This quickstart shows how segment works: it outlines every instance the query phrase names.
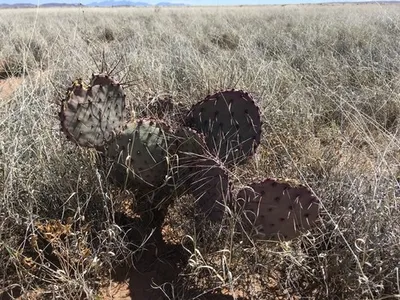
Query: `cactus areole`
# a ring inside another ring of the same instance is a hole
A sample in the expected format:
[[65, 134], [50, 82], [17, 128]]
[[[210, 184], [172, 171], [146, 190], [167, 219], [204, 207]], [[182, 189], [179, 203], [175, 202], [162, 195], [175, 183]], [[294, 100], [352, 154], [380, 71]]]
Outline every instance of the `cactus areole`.
[[126, 115], [125, 106], [125, 94], [121, 85], [117, 81], [105, 74], [98, 74], [93, 76], [90, 82], [87, 86], [83, 81], [79, 79], [73, 82], [71, 87], [68, 89], [66, 98], [62, 100], [61, 109], [59, 115], [62, 130], [68, 138], [80, 146], [98, 148], [102, 147], [113, 139], [116, 133], [121, 131], [125, 122]]
[[268, 179], [259, 183], [254, 183], [243, 189], [238, 192], [237, 198], [239, 202], [243, 201], [245, 222], [249, 222], [254, 225], [258, 232], [257, 236], [261, 238], [267, 238], [287, 240], [292, 239], [314, 226], [318, 217], [319, 205], [317, 200], [306, 187], [293, 185], [288, 182], [282, 182], [272, 179]]
[[220, 158], [226, 165], [238, 164], [242, 162], [247, 158], [255, 153], [256, 149], [260, 143], [261, 127], [260, 112], [252, 97], [247, 93], [243, 91], [230, 90], [232, 91], [223, 91], [207, 97], [193, 106], [190, 111], [186, 120], [186, 125], [195, 129], [205, 135], [207, 145], [211, 152]]

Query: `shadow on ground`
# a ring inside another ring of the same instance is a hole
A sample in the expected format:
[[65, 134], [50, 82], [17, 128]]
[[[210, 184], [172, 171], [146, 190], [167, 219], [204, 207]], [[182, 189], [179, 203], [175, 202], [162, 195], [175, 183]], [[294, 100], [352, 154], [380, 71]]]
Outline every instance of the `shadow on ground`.
[[[143, 215], [139, 218], [131, 218], [121, 213], [118, 214], [116, 219], [120, 226], [124, 228], [132, 244], [140, 244], [143, 240], [143, 236], [148, 234], [155, 228], [153, 235], [149, 238], [143, 251], [136, 255], [135, 258], [130, 266], [125, 265], [116, 267], [112, 275], [113, 282], [127, 282], [129, 291], [126, 291], [124, 295], [120, 294], [117, 299], [110, 297], [110, 299], [153, 300], [161, 300], [172, 299], [171, 295], [176, 294], [181, 282], [180, 273], [186, 266], [189, 258], [188, 254], [184, 249], [181, 244], [167, 244], [164, 240], [161, 231], [162, 224], [164, 219], [164, 213], [160, 212], [156, 214]], [[204, 291], [196, 290], [189, 290], [185, 292], [185, 299], [214, 300], [235, 300], [232, 296], [214, 293], [201, 295]], [[235, 298], [239, 300], [246, 300], [243, 298]]]
[[[111, 282], [109, 286], [101, 288], [100, 292], [99, 299], [109, 300], [113, 299], [126, 300], [162, 300], [177, 299], [188, 300], [192, 299], [205, 300], [235, 300], [232, 296], [215, 293], [206, 293], [200, 289], [189, 289], [185, 284], [185, 279], [180, 275], [188, 263], [189, 254], [180, 243], [173, 243], [163, 236], [162, 231], [167, 210], [161, 211], [147, 210], [147, 212], [136, 215], [131, 215], [124, 212], [115, 212], [115, 221], [123, 230], [128, 242], [135, 254], [129, 263], [115, 266], [111, 276]], [[25, 299], [22, 290], [17, 286], [0, 294], [0, 300]], [[138, 251], [138, 246], [142, 244], [145, 239], [146, 243]], [[34, 295], [31, 299], [40, 299], [41, 296], [36, 297]], [[235, 298], [239, 300], [246, 300], [243, 298]]]

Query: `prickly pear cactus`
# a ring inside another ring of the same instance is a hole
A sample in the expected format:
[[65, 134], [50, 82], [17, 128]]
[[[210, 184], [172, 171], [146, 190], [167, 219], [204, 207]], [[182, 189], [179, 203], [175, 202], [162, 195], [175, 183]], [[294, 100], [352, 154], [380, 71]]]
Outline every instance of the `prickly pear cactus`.
[[258, 231], [257, 236], [262, 239], [267, 238], [288, 240], [296, 237], [313, 226], [318, 217], [319, 205], [317, 200], [306, 187], [272, 179], [268, 179], [261, 182], [252, 184], [238, 192], [237, 197], [238, 202], [244, 207], [245, 222], [249, 222], [254, 225]]
[[121, 131], [126, 118], [125, 105], [125, 94], [123, 89], [119, 82], [105, 74], [99, 74], [92, 77], [91, 83], [87, 85], [80, 79], [73, 82], [72, 86], [68, 89], [66, 98], [62, 102], [59, 116], [61, 123], [61, 128], [67, 138], [80, 145], [86, 147], [100, 148], [111, 141], [117, 133]]
[[168, 172], [168, 160], [170, 145], [170, 135], [169, 128], [160, 121], [149, 119], [140, 119], [135, 121], [128, 123], [125, 130], [121, 132], [109, 146], [107, 150], [107, 156], [116, 162], [118, 166], [123, 166], [130, 181], [139, 185], [156, 188], [162, 185]]
[[198, 133], [190, 128], [181, 126], [174, 131], [173, 136], [174, 149], [176, 151], [171, 162], [172, 167], [171, 172], [170, 184], [180, 187], [185, 186], [190, 182], [190, 178], [192, 174], [193, 168], [198, 160], [202, 158], [205, 153], [207, 147], [204, 140], [204, 136]]
[[196, 200], [196, 204], [205, 214], [207, 218], [214, 222], [219, 222], [222, 220], [226, 206], [229, 206], [231, 197], [231, 192], [228, 173], [221, 162], [217, 159], [209, 157], [205, 158], [199, 158], [195, 164], [191, 168], [190, 190]]
[[211, 152], [222, 160], [226, 165], [238, 164], [242, 162], [247, 158], [255, 153], [256, 149], [260, 142], [261, 128], [261, 123], [259, 109], [250, 95], [243, 91], [230, 90], [232, 91], [223, 91], [207, 97], [193, 106], [190, 111], [185, 121], [186, 125], [195, 129], [205, 135], [207, 145]]
[[218, 222], [222, 220], [225, 210], [225, 206], [230, 200], [231, 196], [230, 194], [228, 173], [219, 159], [212, 156], [207, 152], [207, 147], [203, 135], [187, 127], [180, 127], [174, 131], [176, 158], [174, 161], [174, 182], [178, 187], [182, 186], [190, 191], [196, 200], [196, 205], [211, 221]]

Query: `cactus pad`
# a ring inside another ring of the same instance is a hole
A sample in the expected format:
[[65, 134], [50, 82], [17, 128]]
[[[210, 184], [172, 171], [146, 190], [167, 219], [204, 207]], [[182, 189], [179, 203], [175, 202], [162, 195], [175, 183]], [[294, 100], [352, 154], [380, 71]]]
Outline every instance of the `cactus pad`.
[[181, 126], [174, 131], [174, 148], [176, 152], [173, 158], [172, 163], [173, 185], [179, 185], [177, 186], [186, 185], [190, 180], [190, 176], [193, 168], [196, 164], [196, 161], [204, 154], [207, 147], [204, 140], [204, 136], [203, 136], [190, 128]]
[[119, 134], [116, 138], [110, 145], [107, 151], [107, 156], [115, 160], [121, 166], [125, 166], [130, 179], [143, 186], [154, 187], [158, 187], [163, 184], [168, 171], [167, 157], [169, 154], [168, 148], [170, 144], [169, 138], [170, 138], [169, 128], [160, 121], [148, 119], [139, 119], [139, 120], [128, 123], [125, 130]]
[[174, 167], [176, 170], [175, 174], [180, 174], [176, 177], [178, 183], [186, 186], [196, 199], [196, 205], [211, 221], [218, 222], [222, 220], [224, 213], [226, 203], [230, 198], [229, 179], [227, 171], [223, 166], [219, 159], [211, 156], [207, 153], [207, 147], [203, 135], [187, 127], [180, 127], [175, 131], [174, 135], [176, 139], [176, 143], [175, 147], [178, 159]]
[[125, 107], [125, 94], [121, 85], [111, 77], [103, 74], [101, 75], [93, 75], [91, 82], [88, 86], [81, 80], [76, 80], [68, 90], [66, 99], [62, 100], [61, 109], [59, 115], [62, 130], [70, 140], [82, 146], [89, 147], [100, 148], [112, 140], [116, 133], [121, 131], [126, 118]]
[[261, 238], [277, 238], [286, 240], [295, 238], [303, 231], [310, 229], [315, 223], [318, 217], [319, 206], [317, 200], [306, 187], [292, 184], [288, 182], [278, 181], [271, 178], [259, 183], [254, 183], [247, 187], [239, 191], [237, 196], [238, 202], [244, 201], [244, 212], [246, 219], [256, 226]]
[[259, 109], [250, 95], [243, 91], [223, 91], [207, 97], [193, 106], [190, 111], [185, 121], [186, 125], [195, 129], [205, 135], [207, 145], [211, 152], [228, 165], [241, 163], [248, 157], [253, 155], [260, 142], [261, 128], [261, 123]]
[[226, 170], [218, 159], [210, 158], [202, 158], [197, 160], [191, 169], [192, 174], [191, 178], [190, 189], [196, 200], [196, 204], [206, 215], [212, 222], [220, 222], [223, 217], [226, 205], [230, 202], [231, 194], [228, 174]]

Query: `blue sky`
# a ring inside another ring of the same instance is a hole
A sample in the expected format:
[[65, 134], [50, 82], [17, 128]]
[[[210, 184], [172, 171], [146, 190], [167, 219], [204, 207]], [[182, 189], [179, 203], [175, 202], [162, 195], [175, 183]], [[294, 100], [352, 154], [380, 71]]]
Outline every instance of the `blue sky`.
[[[208, 5], [212, 4], [221, 5], [251, 5], [274, 4], [299, 3], [305, 2], [308, 3], [335, 2], [348, 1], [346, 0], [213, 0], [151, 0], [128, 0], [134, 2], [144, 2], [154, 4], [161, 2], [182, 3], [194, 5]], [[101, 2], [105, 0], [0, 0], [0, 3], [5, 3], [9, 4], [18, 3], [27, 3], [40, 4], [52, 2], [63, 3], [82, 3], [84, 4], [94, 2]], [[357, 1], [364, 1], [362, 0], [354, 0]]]

